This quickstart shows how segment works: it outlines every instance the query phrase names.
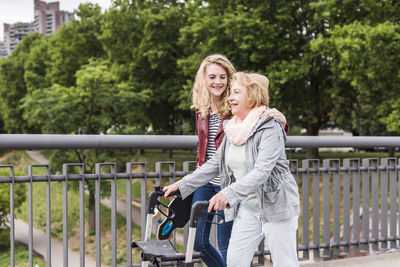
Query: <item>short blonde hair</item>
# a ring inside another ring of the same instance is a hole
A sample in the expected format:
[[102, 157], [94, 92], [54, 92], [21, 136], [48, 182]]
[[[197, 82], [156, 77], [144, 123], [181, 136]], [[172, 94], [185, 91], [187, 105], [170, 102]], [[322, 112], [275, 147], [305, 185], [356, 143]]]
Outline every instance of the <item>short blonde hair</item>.
[[200, 112], [203, 117], [207, 116], [211, 107], [211, 97], [209, 92], [206, 87], [206, 80], [205, 75], [206, 67], [212, 64], [217, 64], [224, 68], [227, 74], [227, 87], [221, 96], [218, 103], [215, 103], [217, 107], [219, 116], [223, 118], [230, 116], [231, 112], [228, 100], [229, 95], [230, 91], [230, 82], [232, 76], [236, 71], [233, 65], [225, 56], [218, 54], [214, 54], [205, 58], [202, 62], [197, 72], [193, 88], [192, 89], [192, 106]]
[[269, 81], [267, 77], [263, 75], [255, 73], [243, 72], [237, 72], [232, 76], [231, 85], [235, 81], [239, 83], [243, 87], [247, 88], [248, 98], [250, 107], [255, 107], [263, 105], [268, 106], [269, 104], [269, 97], [268, 93]]

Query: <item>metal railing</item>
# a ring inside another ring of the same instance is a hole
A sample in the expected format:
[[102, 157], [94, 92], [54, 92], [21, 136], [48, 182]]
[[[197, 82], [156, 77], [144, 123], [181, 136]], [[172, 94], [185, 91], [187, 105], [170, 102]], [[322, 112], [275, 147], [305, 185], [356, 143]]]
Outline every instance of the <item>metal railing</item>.
[[[317, 160], [303, 160], [300, 167], [298, 160], [291, 160], [291, 170], [299, 185], [301, 200], [301, 211], [298, 243], [299, 259], [308, 259], [312, 250], [314, 257], [324, 258], [396, 248], [400, 248], [400, 208], [399, 204], [400, 180], [400, 161], [396, 158], [373, 159], [328, 159], [321, 162]], [[10, 246], [11, 267], [15, 265], [14, 188], [15, 183], [28, 183], [29, 262], [29, 267], [33, 266], [33, 184], [37, 182], [46, 182], [46, 206], [47, 266], [51, 265], [51, 193], [50, 184], [57, 181], [63, 183], [63, 224], [64, 266], [68, 266], [68, 182], [79, 182], [80, 230], [80, 266], [85, 266], [85, 226], [84, 201], [85, 196], [84, 183], [88, 180], [95, 180], [96, 248], [96, 266], [101, 266], [101, 230], [100, 199], [101, 181], [109, 180], [111, 184], [111, 266], [117, 266], [117, 241], [116, 226], [117, 200], [116, 183], [118, 179], [126, 179], [126, 203], [132, 203], [132, 194], [131, 190], [132, 180], [141, 179], [141, 223], [145, 226], [145, 208], [148, 179], [154, 179], [157, 187], [165, 178], [172, 182], [188, 173], [193, 162], [184, 162], [182, 171], [176, 170], [176, 162], [156, 162], [155, 172], [148, 172], [146, 163], [140, 162], [126, 163], [126, 172], [116, 173], [116, 163], [97, 163], [94, 174], [86, 173], [83, 164], [68, 163], [63, 164], [63, 174], [50, 174], [50, 165], [29, 165], [28, 176], [14, 176], [14, 165], [0, 165], [1, 169], [9, 169], [11, 175], [0, 178], [0, 183], [10, 183], [10, 229], [11, 233]], [[124, 136], [74, 136], [69, 140], [64, 136], [28, 135], [1, 135], [0, 140], [0, 149], [12, 149], [89, 148], [194, 148], [197, 139], [192, 136], [150, 136], [146, 137]], [[356, 146], [349, 143], [352, 139], [354, 145], [363, 147], [382, 146], [400, 146], [400, 137], [376, 137], [359, 139], [355, 137], [341, 141], [342, 137], [329, 138], [303, 137], [301, 142], [295, 137], [289, 137], [288, 146], [312, 147], [321, 146]], [[126, 266], [140, 266], [132, 264], [131, 238], [132, 234], [132, 208], [126, 210]], [[46, 168], [46, 175], [34, 175], [34, 168]], [[263, 248], [255, 255], [268, 255], [269, 251]], [[79, 174], [70, 174], [70, 168], [79, 168]], [[110, 173], [102, 173], [102, 166], [110, 167]], [[141, 171], [135, 172], [133, 166], [138, 166]], [[263, 262], [263, 257], [259, 257], [259, 261]]]

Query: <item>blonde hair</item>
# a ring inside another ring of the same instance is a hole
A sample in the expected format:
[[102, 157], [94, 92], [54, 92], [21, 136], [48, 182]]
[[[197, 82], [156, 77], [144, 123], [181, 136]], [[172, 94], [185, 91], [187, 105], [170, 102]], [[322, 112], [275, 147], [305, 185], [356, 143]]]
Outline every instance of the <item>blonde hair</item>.
[[255, 73], [241, 72], [237, 72], [232, 76], [231, 83], [235, 81], [239, 83], [243, 87], [247, 88], [248, 98], [249, 105], [251, 108], [263, 105], [268, 106], [269, 104], [269, 97], [268, 93], [269, 81], [267, 77], [263, 75]]
[[205, 58], [202, 62], [197, 72], [193, 88], [192, 89], [192, 107], [198, 110], [203, 117], [207, 116], [211, 107], [211, 97], [209, 92], [206, 87], [206, 80], [205, 75], [206, 67], [212, 64], [217, 64], [224, 68], [227, 74], [227, 87], [221, 96], [216, 104], [218, 111], [219, 117], [224, 118], [230, 116], [231, 112], [228, 100], [230, 89], [230, 81], [232, 76], [236, 71], [233, 65], [225, 56], [218, 54], [214, 54]]

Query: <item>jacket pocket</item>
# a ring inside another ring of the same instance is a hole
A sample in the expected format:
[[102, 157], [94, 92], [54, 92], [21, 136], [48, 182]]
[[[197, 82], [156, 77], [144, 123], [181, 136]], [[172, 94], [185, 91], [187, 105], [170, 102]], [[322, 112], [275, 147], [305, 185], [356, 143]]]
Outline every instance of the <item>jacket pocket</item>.
[[269, 185], [265, 185], [263, 191], [265, 204], [269, 205], [272, 204], [276, 203], [279, 197], [281, 192], [282, 184], [278, 184], [273, 186]]
[[275, 216], [280, 216], [280, 214], [285, 213], [286, 213], [288, 208], [287, 203], [288, 202], [287, 197], [286, 190], [284, 185], [280, 183], [276, 185], [276, 190], [274, 191], [269, 191], [271, 192], [264, 191], [263, 197], [264, 197], [263, 209], [263, 213], [268, 220], [272, 220], [271, 219], [275, 220], [277, 217]]

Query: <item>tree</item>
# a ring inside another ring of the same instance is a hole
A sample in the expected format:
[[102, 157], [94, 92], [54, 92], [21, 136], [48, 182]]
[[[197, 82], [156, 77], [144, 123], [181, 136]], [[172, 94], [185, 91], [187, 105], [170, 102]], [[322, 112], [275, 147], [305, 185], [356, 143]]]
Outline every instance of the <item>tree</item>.
[[6, 58], [3, 58], [0, 62], [0, 114], [4, 125], [4, 129], [9, 133], [20, 133], [35, 132], [35, 130], [27, 126], [27, 121], [22, 117], [23, 111], [20, 102], [27, 92], [27, 87], [24, 79], [25, 69], [25, 64], [31, 49], [40, 43], [42, 36], [39, 34], [30, 34], [24, 38], [11, 55]]
[[118, 1], [105, 15], [105, 21], [102, 28], [103, 34], [100, 38], [118, 76], [120, 83], [124, 83], [132, 87], [137, 94], [143, 91], [152, 91], [152, 97], [143, 108], [143, 118], [141, 124], [146, 125], [151, 124], [155, 133], [168, 133], [173, 134], [177, 132], [177, 127], [186, 118], [190, 116], [187, 110], [183, 112], [178, 109], [178, 98], [180, 89], [183, 83], [177, 68], [177, 61], [180, 57], [182, 49], [178, 46], [179, 30], [185, 24], [184, 4], [179, 1]]
[[[340, 111], [347, 104], [346, 110], [356, 110], [347, 117], [347, 121], [351, 119], [353, 127], [358, 129], [362, 135], [387, 135], [391, 132], [400, 132], [395, 123], [396, 105], [400, 91], [400, 64], [400, 26], [387, 22], [373, 26], [365, 25], [358, 22], [342, 27], [338, 27], [330, 33], [329, 38], [319, 38], [313, 45], [313, 50], [319, 53], [324, 53], [332, 59], [331, 66], [335, 77], [335, 81], [332, 93], [338, 98], [337, 107]], [[345, 120], [344, 115], [341, 115], [340, 119]]]
[[97, 37], [100, 33], [101, 25], [101, 9], [98, 5], [94, 5], [90, 3], [80, 4], [78, 10], [75, 12], [79, 19], [73, 20], [69, 23], [64, 25], [49, 39], [48, 52], [50, 59], [48, 62], [47, 77], [50, 83], [68, 87], [76, 85], [76, 72], [92, 58], [104, 58], [105, 55], [100, 42]]
[[[91, 59], [87, 65], [82, 66], [76, 75], [77, 79], [77, 86], [66, 87], [58, 84], [54, 84], [50, 87], [34, 91], [24, 98], [25, 118], [34, 117], [38, 119], [28, 121], [30, 126], [41, 127], [42, 133], [73, 133], [94, 134], [107, 133], [110, 129], [119, 127], [124, 119], [124, 113], [127, 109], [135, 110], [135, 106], [140, 107], [144, 102], [148, 101], [148, 96], [147, 92], [135, 93], [131, 92], [115, 83], [115, 77], [110, 71], [110, 63], [106, 61]], [[99, 162], [102, 151], [93, 151], [75, 150], [73, 156], [64, 151], [62, 153], [58, 152], [50, 157], [53, 159], [53, 164], [68, 161], [84, 163], [89, 172], [94, 172], [94, 163]], [[90, 213], [89, 220], [90, 230], [94, 229], [94, 183], [87, 182], [87, 186], [90, 195], [89, 200], [89, 207]], [[107, 187], [103, 186], [102, 191], [103, 196], [109, 194]]]

